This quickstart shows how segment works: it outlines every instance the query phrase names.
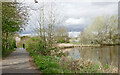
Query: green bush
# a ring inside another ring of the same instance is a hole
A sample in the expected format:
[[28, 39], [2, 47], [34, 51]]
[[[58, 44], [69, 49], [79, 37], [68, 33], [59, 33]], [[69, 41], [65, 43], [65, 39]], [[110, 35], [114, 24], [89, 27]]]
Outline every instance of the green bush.
[[51, 56], [37, 55], [34, 50], [27, 50], [31, 53], [30, 54], [34, 59], [34, 61], [39, 68], [40, 71], [44, 73], [58, 73], [59, 66], [58, 61], [57, 59]]
[[[101, 64], [96, 64], [92, 63], [92, 61], [85, 60], [83, 61], [82, 59], [78, 61], [72, 60], [67, 60], [70, 58], [63, 58], [63, 61], [61, 58], [63, 57], [57, 56], [52, 56], [46, 55], [46, 56], [38, 54], [39, 53], [34, 50], [29, 50], [31, 49], [27, 50], [31, 53], [30, 54], [33, 58], [35, 63], [38, 67], [40, 71], [46, 74], [49, 73], [103, 73], [104, 70], [107, 70], [105, 71], [109, 70], [110, 66], [111, 65], [106, 65], [103, 67], [99, 65]], [[51, 50], [55, 49], [57, 48], [51, 48]], [[73, 64], [74, 63], [76, 64]]]
[[30, 40], [25, 44], [27, 45], [26, 48], [27, 49], [29, 50], [30, 49], [34, 50], [39, 53], [43, 55], [47, 55], [50, 51], [47, 50], [49, 49], [46, 49], [47, 44], [40, 39], [41, 38], [35, 37], [31, 37]]
[[70, 43], [70, 41], [68, 40], [62, 39], [60, 39], [56, 42], [59, 43]]
[[8, 48], [11, 49], [18, 48], [16, 47], [16, 43], [15, 39], [11, 38], [8, 40]]
[[[84, 60], [85, 61], [81, 60], [77, 61], [71, 60], [70, 61], [68, 57], [68, 59], [65, 57], [62, 58], [61, 56], [65, 56], [64, 53], [60, 52], [58, 51], [60, 51], [59, 48], [55, 47], [49, 48], [51, 47], [49, 47], [45, 49], [44, 49], [43, 45], [44, 47], [45, 43], [41, 43], [41, 41], [35, 41], [33, 37], [32, 40], [30, 40], [27, 44], [27, 49], [30, 53], [30, 54], [33, 58], [35, 63], [38, 67], [40, 71], [46, 74], [49, 73], [102, 73], [103, 71], [99, 69], [100, 65], [101, 64], [94, 64], [90, 61]], [[48, 54], [51, 52], [53, 54]], [[106, 68], [109, 68], [107, 65]]]
[[65, 43], [65, 40], [63, 39], [59, 40], [58, 39], [57, 43]]
[[7, 40], [7, 48], [5, 48], [5, 40], [6, 39], [2, 38], [2, 57], [5, 57], [15, 50], [14, 48], [16, 48], [16, 43], [15, 39], [12, 38], [14, 37], [9, 37]]
[[105, 69], [109, 69], [110, 67], [109, 63], [108, 65], [107, 63], [104, 67]]

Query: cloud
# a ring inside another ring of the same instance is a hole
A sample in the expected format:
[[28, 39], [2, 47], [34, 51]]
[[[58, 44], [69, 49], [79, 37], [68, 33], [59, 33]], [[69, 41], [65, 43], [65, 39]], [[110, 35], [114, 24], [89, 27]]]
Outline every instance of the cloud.
[[70, 18], [65, 21], [66, 23], [66, 25], [73, 25], [74, 24], [75, 25], [80, 24], [84, 24], [85, 22], [86, 21], [82, 18], [77, 19], [73, 18]]
[[[60, 24], [64, 26], [68, 29], [69, 32], [80, 32], [84, 30], [86, 28], [87, 28], [88, 25], [90, 25], [92, 20], [97, 16], [108, 15], [108, 16], [110, 15], [117, 14], [118, 12], [118, 3], [116, 1], [118, 0], [77, 0], [80, 1], [89, 1], [87, 2], [78, 2], [75, 0], [74, 2], [70, 2], [73, 0], [66, 0], [68, 1], [64, 0], [65, 1], [60, 0], [63, 2], [56, 2], [56, 6], [57, 10], [61, 11], [62, 13], [62, 14], [59, 12], [61, 15], [65, 16], [63, 23]], [[23, 34], [28, 33], [32, 33], [31, 29], [32, 31], [34, 27], [38, 27], [38, 23], [36, 19], [36, 17], [40, 17], [38, 16], [36, 16], [40, 13], [34, 10], [33, 10], [29, 13], [31, 13], [29, 22], [28, 27], [27, 25], [25, 32], [24, 30]], [[24, 0], [27, 1], [32, 1], [33, 3], [28, 2], [26, 3], [30, 4], [30, 7], [34, 8], [39, 7], [40, 3], [40, 1], [37, 5], [35, 2], [34, 4], [34, 0]], [[70, 33], [73, 34], [75, 33]], [[37, 0], [39, 1], [41, 0]]]
[[85, 27], [86, 29], [87, 25], [81, 24], [83, 25], [69, 25], [63, 26], [67, 28], [69, 32], [80, 32], [84, 30]]
[[117, 12], [118, 8], [117, 10], [118, 6], [117, 4], [119, 3], [109, 2], [94, 2], [90, 3], [92, 2], [88, 2], [84, 3], [86, 2], [82, 3], [81, 2], [79, 3], [72, 3], [68, 2], [70, 3], [63, 3], [65, 16], [68, 16], [69, 18], [69, 16], [73, 18], [77, 18], [81, 17], [85, 18], [83, 17], [91, 17], [98, 16], [103, 14], [107, 15], [105, 14], [115, 14], [113, 13]]

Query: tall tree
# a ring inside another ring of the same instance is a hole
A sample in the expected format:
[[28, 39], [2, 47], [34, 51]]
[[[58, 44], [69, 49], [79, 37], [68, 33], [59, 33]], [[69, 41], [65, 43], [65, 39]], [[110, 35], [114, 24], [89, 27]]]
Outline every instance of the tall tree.
[[9, 35], [13, 34], [18, 31], [19, 31], [23, 30], [21, 29], [24, 28], [25, 23], [27, 23], [27, 18], [28, 18], [27, 14], [27, 10], [26, 10], [24, 5], [18, 3], [10, 2], [3, 2], [2, 5], [2, 30], [3, 44], [5, 47], [6, 49], [7, 47], [7, 42]]
[[49, 4], [46, 2], [41, 2], [40, 9], [39, 14], [40, 12], [38, 21], [39, 27], [39, 29], [38, 27], [35, 29], [38, 29], [38, 34], [39, 32], [40, 38], [45, 44], [46, 46], [46, 43], [48, 47], [51, 47], [54, 42], [55, 33], [54, 35], [55, 31], [55, 24], [56, 26], [59, 22], [60, 24], [60, 18], [58, 16], [60, 15], [57, 14], [58, 12], [55, 6], [55, 3], [53, 2], [49, 2]]

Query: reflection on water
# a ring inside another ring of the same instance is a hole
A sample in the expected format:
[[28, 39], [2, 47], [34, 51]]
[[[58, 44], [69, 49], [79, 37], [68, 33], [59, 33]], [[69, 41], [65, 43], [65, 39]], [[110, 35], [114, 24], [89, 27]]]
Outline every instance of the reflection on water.
[[75, 59], [73, 60], [81, 58], [85, 60], [89, 60], [87, 59], [94, 61], [92, 62], [99, 61], [104, 65], [107, 64], [109, 64], [117, 67], [118, 65], [118, 46], [107, 46], [105, 47], [80, 47], [72, 48], [66, 52], [67, 56], [69, 56], [73, 58], [71, 59]]

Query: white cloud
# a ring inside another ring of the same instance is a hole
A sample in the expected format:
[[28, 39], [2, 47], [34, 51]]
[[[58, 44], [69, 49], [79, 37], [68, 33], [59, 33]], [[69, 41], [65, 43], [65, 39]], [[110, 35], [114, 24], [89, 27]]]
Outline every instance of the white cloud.
[[77, 19], [73, 18], [70, 18], [65, 21], [66, 23], [66, 25], [71, 25], [84, 24], [85, 23], [85, 19], [81, 18]]
[[[84, 22], [82, 19], [81, 23], [82, 25], [90, 25], [92, 19], [93, 19], [97, 16], [106, 15], [110, 16], [118, 13], [118, 3], [116, 2], [81, 2], [75, 3], [77, 2], [73, 3], [69, 2], [67, 3], [68, 2], [62, 4], [64, 7], [63, 12], [64, 10], [64, 15], [68, 18], [67, 21], [68, 22], [67, 25], [69, 25], [70, 22], [72, 26], [72, 21], [74, 24], [73, 20], [74, 22], [74, 19], [76, 20], [75, 23], [75, 24], [79, 22], [81, 20], [78, 20], [76, 18], [80, 18], [81, 19], [81, 16], [83, 20], [84, 18]], [[70, 18], [74, 18], [73, 19], [68, 19]], [[65, 23], [66, 25], [66, 21]], [[84, 24], [82, 24], [83, 22]]]
[[84, 3], [80, 2], [78, 3], [65, 3], [63, 4], [64, 8], [64, 12], [66, 16], [79, 17], [92, 17], [101, 15], [106, 14], [104, 15], [109, 14], [115, 14], [117, 12], [118, 8], [118, 3], [113, 3], [105, 2], [107, 3], [101, 2], [103, 3], [97, 2], [99, 4], [92, 4], [96, 2], [91, 3], [91, 2], [86, 3], [88, 2], [85, 3], [84, 1]]
[[[57, 8], [56, 6], [56, 8], [61, 11], [62, 11], [62, 15], [64, 15], [66, 20], [64, 20], [63, 25], [65, 25], [69, 27], [67, 28], [71, 30], [69, 31], [73, 31], [75, 32], [70, 32], [70, 35], [72, 35], [72, 34], [76, 36], [78, 34], [80, 33], [75, 33], [76, 30], [82, 30], [80, 29], [85, 27], [86, 24], [86, 27], [91, 24], [91, 20], [95, 18], [97, 16], [106, 15], [110, 15], [117, 14], [118, 12], [118, 3], [116, 1], [118, 0], [74, 0], [72, 3], [72, 0], [60, 0], [61, 2], [61, 3], [57, 0], [56, 3]], [[36, 18], [37, 14], [38, 13], [39, 15], [39, 12], [37, 12], [33, 10], [33, 11], [29, 13], [31, 13], [30, 18], [32, 20], [29, 20], [29, 24], [27, 25], [30, 25], [26, 27], [26, 31], [32, 30], [34, 27], [38, 25]], [[39, 2], [38, 4], [34, 3], [34, 0], [25, 0], [25, 2], [27, 2], [30, 6], [30, 7], [34, 8], [38, 7], [39, 9], [40, 1], [42, 0], [38, 0]], [[84, 1], [82, 2], [76, 2], [78, 1]], [[24, 0], [19, 0], [22, 1]], [[86, 1], [88, 2], [83, 2]], [[112, 2], [114, 3], [111, 3]], [[75, 29], [76, 28], [78, 29]]]

